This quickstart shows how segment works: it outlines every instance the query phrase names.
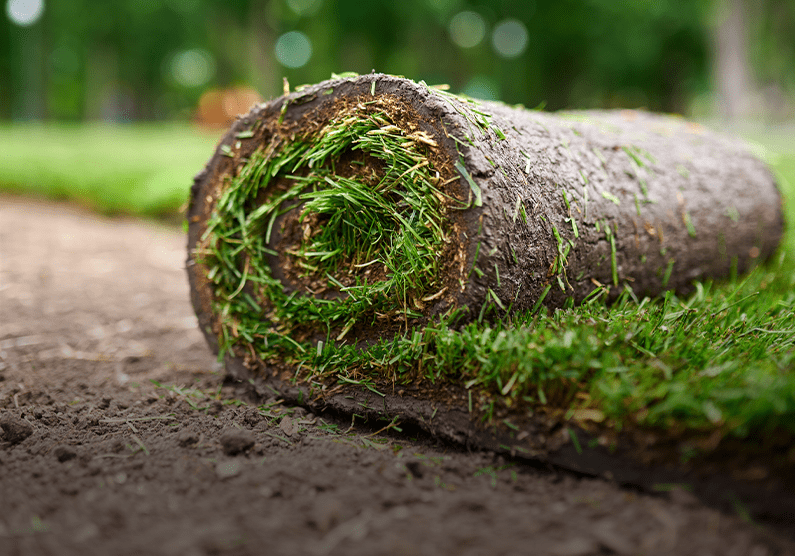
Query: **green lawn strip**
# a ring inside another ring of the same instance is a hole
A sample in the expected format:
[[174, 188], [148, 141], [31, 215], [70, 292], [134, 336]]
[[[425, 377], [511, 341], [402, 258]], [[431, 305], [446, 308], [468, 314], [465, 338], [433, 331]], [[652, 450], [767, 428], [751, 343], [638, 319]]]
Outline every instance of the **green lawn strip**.
[[72, 201], [106, 214], [128, 214], [176, 218], [184, 202], [193, 177], [202, 167], [218, 138], [216, 133], [195, 131], [183, 124], [139, 124], [121, 125], [99, 124], [77, 125], [55, 124], [5, 124], [0, 127], [0, 148], [3, 152], [0, 167], [0, 190]]
[[494, 398], [503, 406], [537, 409], [541, 406], [565, 409], [594, 408], [619, 429], [625, 424], [701, 431], [718, 427], [741, 438], [753, 432], [782, 429], [795, 434], [795, 314], [795, 272], [790, 260], [782, 260], [775, 270], [758, 270], [742, 282], [718, 287], [700, 284], [697, 293], [684, 301], [670, 294], [661, 300], [636, 302], [628, 295], [608, 309], [599, 300], [574, 309], [536, 317], [528, 315], [491, 326], [472, 323], [458, 331], [442, 324], [384, 343], [363, 352], [353, 347], [328, 348], [305, 359], [307, 367], [320, 374], [358, 372], [383, 380], [384, 370], [394, 372], [398, 383], [415, 380], [420, 361], [424, 379], [431, 381], [454, 380], [488, 395], [480, 410], [485, 412]]

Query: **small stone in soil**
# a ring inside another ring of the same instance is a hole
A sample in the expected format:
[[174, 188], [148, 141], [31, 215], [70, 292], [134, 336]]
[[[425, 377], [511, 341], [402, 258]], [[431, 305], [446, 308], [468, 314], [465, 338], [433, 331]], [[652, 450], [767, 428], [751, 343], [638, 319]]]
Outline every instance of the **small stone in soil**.
[[231, 456], [237, 455], [251, 449], [255, 443], [255, 437], [250, 431], [233, 428], [227, 428], [221, 435], [220, 440], [224, 454]]
[[288, 416], [284, 416], [280, 422], [280, 428], [286, 436], [291, 436], [299, 431], [299, 425], [296, 419], [294, 419]]
[[60, 462], [65, 462], [69, 460], [74, 459], [77, 455], [76, 451], [72, 448], [68, 446], [62, 445], [58, 445], [53, 448], [52, 452], [58, 460]]
[[12, 445], [20, 443], [30, 436], [33, 432], [33, 427], [26, 421], [11, 415], [5, 415], [0, 420], [0, 427], [4, 433], [4, 439]]
[[225, 479], [230, 478], [236, 476], [240, 474], [241, 468], [241, 464], [239, 460], [233, 460], [229, 461], [219, 462], [216, 466], [216, 474], [219, 479]]

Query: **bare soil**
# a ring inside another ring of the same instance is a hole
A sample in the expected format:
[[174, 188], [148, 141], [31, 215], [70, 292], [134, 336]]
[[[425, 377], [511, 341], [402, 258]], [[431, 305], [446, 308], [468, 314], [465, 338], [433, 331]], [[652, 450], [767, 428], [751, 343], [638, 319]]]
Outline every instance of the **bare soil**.
[[484, 452], [470, 452], [409, 430], [377, 432], [381, 425], [352, 423], [332, 414], [312, 414], [274, 398], [254, 399], [247, 387], [227, 381], [199, 332], [190, 303], [184, 268], [186, 239], [181, 231], [142, 221], [103, 219], [70, 207], [0, 196], [0, 555], [120, 554], [219, 555], [256, 554], [511, 554], [588, 555], [592, 554], [795, 555], [795, 545], [785, 537], [758, 524], [705, 507], [689, 493], [676, 489], [656, 495], [625, 490], [606, 480], [585, 477]]

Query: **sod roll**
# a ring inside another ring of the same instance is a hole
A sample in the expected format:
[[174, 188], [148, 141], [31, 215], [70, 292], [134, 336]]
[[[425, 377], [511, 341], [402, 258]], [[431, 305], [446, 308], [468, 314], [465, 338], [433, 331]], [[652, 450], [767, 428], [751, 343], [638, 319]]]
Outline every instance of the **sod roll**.
[[192, 187], [189, 209], [188, 271], [193, 301], [202, 329], [215, 349], [229, 349], [250, 362], [277, 358], [295, 364], [306, 363], [331, 345], [371, 345], [427, 326], [499, 318], [507, 314], [567, 306], [600, 296], [608, 300], [629, 289], [637, 296], [656, 295], [668, 289], [686, 293], [694, 280], [741, 272], [772, 255], [783, 233], [782, 200], [768, 167], [737, 142], [676, 117], [629, 111], [549, 113], [462, 98], [403, 78], [374, 74], [322, 82], [257, 106], [233, 125]]

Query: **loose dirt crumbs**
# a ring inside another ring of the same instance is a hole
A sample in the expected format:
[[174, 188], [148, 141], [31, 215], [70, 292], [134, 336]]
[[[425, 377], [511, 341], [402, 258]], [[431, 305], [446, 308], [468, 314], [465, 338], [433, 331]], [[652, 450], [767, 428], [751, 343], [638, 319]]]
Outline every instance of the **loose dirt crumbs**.
[[487, 453], [471, 453], [410, 433], [372, 434], [378, 429], [287, 406], [265, 393], [255, 401], [240, 385], [226, 384], [196, 327], [183, 268], [185, 240], [181, 232], [144, 222], [104, 220], [67, 207], [4, 197], [0, 199], [0, 555], [81, 554], [235, 555], [240, 554], [520, 554], [579, 555], [602, 554], [752, 555], [795, 554], [793, 543], [752, 523], [704, 507], [688, 493], [677, 489], [655, 496], [623, 490], [605, 480], [585, 478], [510, 461]]

